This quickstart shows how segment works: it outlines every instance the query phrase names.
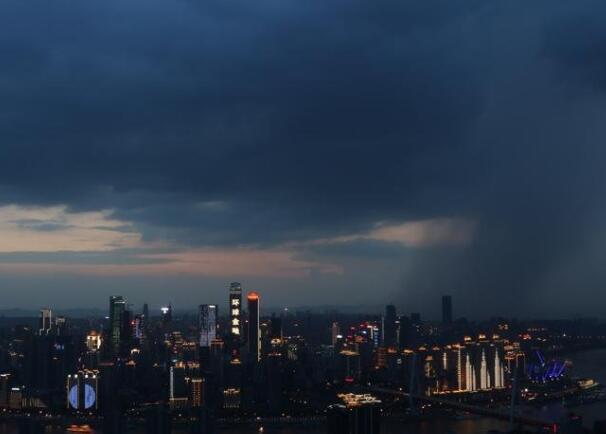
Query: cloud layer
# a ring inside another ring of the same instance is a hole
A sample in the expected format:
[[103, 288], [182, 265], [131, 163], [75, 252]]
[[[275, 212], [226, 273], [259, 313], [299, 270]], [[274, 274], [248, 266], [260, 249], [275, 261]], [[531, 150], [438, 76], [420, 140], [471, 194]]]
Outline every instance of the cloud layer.
[[[4, 279], [0, 284], [42, 297], [58, 285], [64, 287], [59, 303], [74, 304], [77, 284], [54, 283], [57, 275], [112, 280], [102, 292], [124, 287], [139, 301], [167, 297], [152, 279], [165, 274], [174, 300], [221, 296], [228, 280], [246, 279], [275, 303], [337, 303], [348, 293], [350, 302], [395, 302], [405, 309], [435, 312], [441, 293], [453, 293], [460, 314], [483, 316], [500, 312], [505, 304], [516, 302], [517, 314], [559, 315], [582, 310], [606, 281], [599, 265], [604, 228], [603, 161], [606, 33], [602, 25], [606, 8], [601, 2], [540, 1], [531, 3], [484, 1], [276, 1], [107, 1], [97, 4], [56, 0], [0, 4], [7, 25], [0, 34], [0, 259]], [[13, 304], [23, 305], [28, 299], [15, 294]], [[25, 276], [36, 268], [40, 280]]]

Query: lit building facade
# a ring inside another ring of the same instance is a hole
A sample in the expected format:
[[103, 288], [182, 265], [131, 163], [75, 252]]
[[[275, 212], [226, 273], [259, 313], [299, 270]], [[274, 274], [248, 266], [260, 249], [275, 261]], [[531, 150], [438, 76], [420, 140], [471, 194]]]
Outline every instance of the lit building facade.
[[248, 305], [249, 324], [248, 325], [248, 347], [250, 359], [257, 362], [260, 361], [261, 351], [261, 346], [260, 331], [259, 327], [260, 323], [260, 297], [258, 293], [254, 292], [250, 292], [247, 297]]
[[99, 401], [99, 373], [95, 370], [84, 370], [72, 375], [68, 375], [66, 387], [67, 397], [67, 408], [74, 410], [97, 410]]
[[242, 287], [240, 283], [236, 282], [230, 283], [229, 296], [229, 348], [232, 360], [238, 360], [240, 356], [239, 354], [239, 350], [242, 334]]
[[95, 331], [93, 330], [88, 334], [86, 338], [86, 342], [87, 350], [90, 351], [97, 351], [101, 348], [102, 340], [101, 336]]
[[40, 310], [39, 333], [41, 335], [48, 335], [52, 328], [52, 310], [49, 308], [43, 308]]
[[121, 335], [124, 327], [123, 323], [124, 313], [126, 310], [126, 301], [124, 297], [120, 296], [110, 296], [109, 323], [109, 329], [110, 349], [113, 354], [118, 354], [120, 350]]
[[188, 378], [187, 381], [189, 388], [189, 403], [190, 407], [194, 408], [198, 408], [202, 406], [203, 402], [204, 379], [200, 378]]
[[217, 336], [217, 327], [218, 309], [217, 305], [209, 304], [204, 304], [199, 306], [199, 327], [200, 333], [199, 346], [205, 348], [209, 348], [212, 342]]

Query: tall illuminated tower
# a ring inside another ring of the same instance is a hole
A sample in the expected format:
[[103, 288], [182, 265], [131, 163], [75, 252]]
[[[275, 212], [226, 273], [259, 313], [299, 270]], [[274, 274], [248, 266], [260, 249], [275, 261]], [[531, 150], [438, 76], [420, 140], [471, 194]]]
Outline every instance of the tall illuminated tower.
[[172, 304], [170, 303], [166, 306], [161, 307], [161, 319], [163, 327], [169, 327], [172, 321]]
[[50, 308], [42, 308], [40, 311], [39, 334], [42, 335], [47, 335], [50, 333], [52, 326], [52, 312]]
[[199, 325], [200, 337], [199, 346], [205, 348], [209, 348], [211, 343], [216, 337], [218, 310], [217, 305], [211, 304], [203, 304], [199, 306]]
[[480, 389], [484, 390], [490, 388], [489, 381], [488, 367], [487, 364], [486, 355], [484, 350], [483, 348], [481, 353], [480, 376]]
[[126, 309], [126, 300], [121, 296], [110, 296], [109, 329], [110, 347], [112, 354], [118, 354], [120, 347], [120, 340], [123, 323], [124, 312]]
[[241, 317], [242, 299], [242, 287], [240, 283], [236, 282], [232, 282], [230, 285], [229, 294], [229, 343], [232, 359], [239, 359], [239, 347], [241, 339], [242, 329]]
[[260, 311], [259, 306], [260, 298], [258, 293], [254, 292], [250, 292], [247, 297], [248, 305], [249, 322], [248, 327], [248, 340], [249, 356], [251, 360], [260, 361], [261, 350], [260, 329]]

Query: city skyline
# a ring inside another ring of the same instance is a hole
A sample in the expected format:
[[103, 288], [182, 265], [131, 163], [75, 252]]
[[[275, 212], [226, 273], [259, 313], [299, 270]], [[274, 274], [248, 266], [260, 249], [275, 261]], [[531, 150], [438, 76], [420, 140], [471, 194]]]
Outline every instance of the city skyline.
[[13, 434], [438, 434], [606, 434], [606, 200], [606, 0], [537, 0], [530, 2], [483, 0], [127, 0], [26, 0], [0, 3], [0, 433]]
[[604, 67], [599, 50], [606, 40], [599, 18], [606, 13], [604, 2], [539, 1], [525, 7], [523, 19], [515, 2], [387, 2], [384, 7], [356, 2], [333, 4], [317, 0], [283, 4], [272, 0], [219, 2], [106, 1], [99, 5], [61, 1], [38, 5], [9, 2], [0, 5], [0, 13], [9, 23], [3, 28], [0, 117], [0, 284], [5, 293], [0, 307], [28, 307], [31, 301], [66, 308], [103, 307], [109, 294], [128, 293], [131, 299], [159, 303], [169, 298], [177, 305], [218, 299], [225, 282], [237, 280], [263, 291], [265, 301], [276, 306], [364, 305], [375, 300], [432, 312], [440, 294], [453, 294], [461, 316], [497, 316], [502, 306], [515, 305], [520, 316], [602, 315], [606, 272], [601, 262], [605, 230], [604, 194]]
[[[564, 401], [599, 404], [606, 401], [603, 385], [592, 377], [578, 377], [572, 362], [557, 356], [565, 353], [592, 357], [603, 352], [606, 345], [606, 321], [594, 319], [554, 320], [499, 318], [482, 321], [456, 319], [452, 295], [441, 296], [442, 319], [430, 322], [418, 312], [406, 313], [386, 304], [383, 314], [303, 311], [261, 314], [262, 293], [249, 290], [240, 282], [232, 282], [224, 288], [225, 316], [218, 315], [219, 305], [199, 304], [196, 315], [180, 315], [170, 303], [161, 307], [157, 316], [147, 303], [134, 307], [124, 295], [110, 295], [106, 315], [91, 314], [82, 318], [59, 315], [44, 306], [35, 317], [0, 318], [0, 405], [3, 427], [17, 427], [20, 432], [42, 433], [50, 426], [59, 426], [67, 432], [97, 432], [123, 434], [144, 426], [147, 433], [167, 434], [182, 427], [195, 434], [214, 434], [229, 426], [240, 432], [263, 432], [266, 426], [304, 427], [331, 434], [380, 434], [388, 425], [400, 429], [417, 424], [445, 423], [454, 411], [465, 410], [464, 419], [478, 419], [478, 423], [501, 424], [507, 419], [510, 428], [517, 426], [541, 427], [539, 432], [575, 432], [593, 422], [595, 434], [603, 422], [572, 413]], [[550, 403], [554, 406], [549, 414], [541, 410]], [[585, 375], [603, 372], [595, 367]], [[522, 414], [515, 408], [524, 405]]]

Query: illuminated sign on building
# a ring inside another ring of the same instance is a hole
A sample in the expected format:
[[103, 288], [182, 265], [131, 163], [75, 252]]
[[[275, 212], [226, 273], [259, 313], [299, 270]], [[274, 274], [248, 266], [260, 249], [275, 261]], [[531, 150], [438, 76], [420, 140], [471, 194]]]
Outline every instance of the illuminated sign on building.
[[230, 319], [230, 330], [232, 337], [237, 337], [238, 339], [241, 335], [241, 315], [242, 293], [242, 287], [240, 283], [234, 282], [230, 285], [229, 301], [230, 309], [229, 317]]
[[90, 410], [98, 408], [98, 386], [99, 378], [98, 371], [87, 371], [81, 371], [74, 375], [68, 375], [67, 380], [67, 407], [76, 410]]

